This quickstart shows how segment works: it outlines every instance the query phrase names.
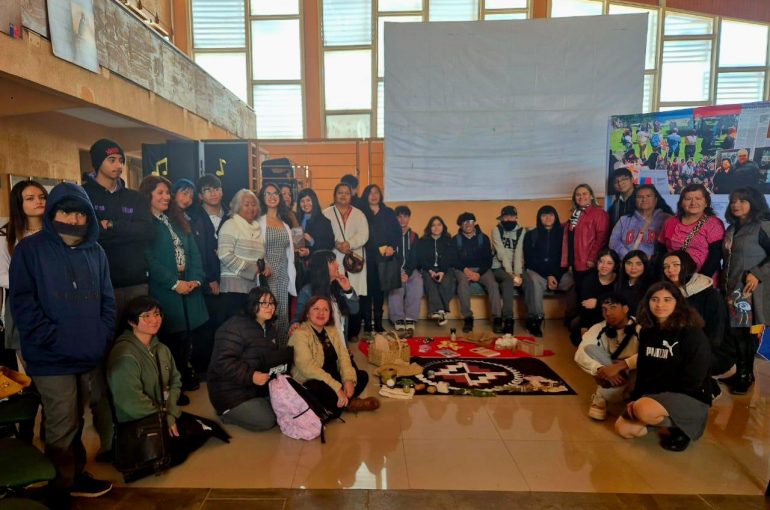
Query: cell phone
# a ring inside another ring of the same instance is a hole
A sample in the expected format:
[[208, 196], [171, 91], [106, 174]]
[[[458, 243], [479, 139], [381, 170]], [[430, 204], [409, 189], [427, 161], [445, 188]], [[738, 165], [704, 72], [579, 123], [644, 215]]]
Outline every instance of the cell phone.
[[258, 259], [257, 263], [258, 271], [260, 274], [264, 273], [266, 265], [264, 259]]

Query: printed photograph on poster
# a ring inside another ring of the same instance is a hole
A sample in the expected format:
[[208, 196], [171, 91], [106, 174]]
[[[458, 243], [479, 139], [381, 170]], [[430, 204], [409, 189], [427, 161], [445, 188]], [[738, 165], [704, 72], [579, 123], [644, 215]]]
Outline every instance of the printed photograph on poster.
[[22, 36], [22, 17], [21, 0], [2, 0], [0, 3], [0, 31], [14, 38], [20, 39]]
[[611, 117], [609, 125], [609, 160], [607, 188], [607, 207], [611, 206], [615, 193], [612, 176], [616, 169], [625, 168], [630, 171], [636, 184], [653, 183], [669, 204], [675, 209], [681, 191], [690, 184], [703, 184], [712, 194], [712, 201], [715, 211], [721, 216], [726, 208], [729, 193], [737, 188], [753, 186], [767, 195], [770, 191], [770, 103], [752, 103], [743, 105], [728, 105]]
[[48, 12], [50, 24], [51, 39], [54, 55], [96, 73], [99, 72], [95, 34], [93, 0], [48, 0]]

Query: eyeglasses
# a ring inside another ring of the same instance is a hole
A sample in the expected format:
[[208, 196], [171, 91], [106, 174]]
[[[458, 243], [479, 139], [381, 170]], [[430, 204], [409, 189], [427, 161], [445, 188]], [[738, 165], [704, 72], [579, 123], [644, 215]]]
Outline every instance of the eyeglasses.
[[263, 308], [275, 307], [276, 306], [276, 302], [274, 301], [261, 301], [257, 303]]
[[461, 223], [465, 224], [475, 224], [475, 220], [466, 220]]
[[201, 193], [204, 194], [210, 194], [223, 191], [221, 187], [210, 188], [212, 187], [206, 187], [202, 189], [201, 188]]
[[163, 313], [159, 311], [156, 311], [152, 312], [148, 312], [140, 314], [138, 317], [143, 320], [148, 320], [152, 318], [152, 319], [161, 318], [163, 317]]
[[272, 192], [266, 191], [265, 193], [264, 191], [264, 196], [270, 198], [275, 198], [280, 197], [280, 193], [276, 192]]

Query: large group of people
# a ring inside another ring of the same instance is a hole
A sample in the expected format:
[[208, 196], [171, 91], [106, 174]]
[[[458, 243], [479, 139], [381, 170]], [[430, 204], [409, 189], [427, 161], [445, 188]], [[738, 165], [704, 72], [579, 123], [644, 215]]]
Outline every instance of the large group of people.
[[17, 183], [10, 192], [10, 218], [0, 250], [0, 283], [6, 290], [6, 347], [16, 350], [20, 366], [32, 377], [43, 405], [46, 452], [57, 468], [53, 488], [73, 495], [100, 496], [112, 486], [87, 474], [82, 436], [85, 403], [90, 403], [100, 441], [98, 460], [111, 460], [115, 425], [164, 410], [175, 445], [173, 462], [178, 463], [210, 437], [229, 438], [219, 426], [180, 411], [200, 385], [198, 373], [207, 372], [208, 396], [221, 422], [257, 431], [276, 425], [267, 387], [272, 374], [288, 370], [331, 414], [378, 409], [377, 398], [361, 398], [369, 376], [354, 364], [346, 341], [384, 330], [383, 307], [387, 299], [391, 322], [397, 330], [414, 330], [426, 294], [429, 317], [444, 326], [452, 299], [457, 296], [466, 334], [474, 329], [471, 293], [485, 292], [495, 334], [514, 333], [514, 295], [523, 293], [527, 311], [526, 330], [542, 337], [545, 292], [565, 292], [577, 363], [598, 381], [588, 416], [605, 420], [609, 404], [631, 398], [615, 425], [622, 437], [642, 436], [651, 425], [670, 429], [663, 446], [678, 451], [703, 434], [706, 410], [719, 392], [717, 378], [739, 395], [751, 387], [756, 339], [749, 328], [770, 318], [770, 287], [762, 284], [770, 275], [770, 212], [762, 194], [751, 186], [732, 189], [726, 227], [710, 208], [710, 192], [700, 183], [683, 188], [676, 212], [669, 209], [654, 186], [635, 186], [625, 167], [615, 173], [616, 198], [608, 212], [598, 205], [591, 186], [580, 184], [573, 190], [570, 217], [562, 224], [554, 206], [540, 207], [534, 228], [522, 228], [514, 205], [503, 206], [497, 224], [486, 234], [472, 212], [459, 214], [455, 236], [441, 216], [431, 216], [421, 233], [411, 229], [409, 207], [387, 207], [381, 187], [369, 184], [358, 197], [356, 177], [347, 175], [334, 189], [333, 204], [323, 209], [315, 192], [267, 182], [257, 193], [243, 188], [224, 207], [221, 181], [214, 175], [173, 183], [158, 175], [146, 176], [136, 192], [121, 180], [124, 151], [113, 141], [102, 139], [90, 148], [94, 172], [86, 176], [83, 187], [63, 182], [49, 192], [34, 180]]

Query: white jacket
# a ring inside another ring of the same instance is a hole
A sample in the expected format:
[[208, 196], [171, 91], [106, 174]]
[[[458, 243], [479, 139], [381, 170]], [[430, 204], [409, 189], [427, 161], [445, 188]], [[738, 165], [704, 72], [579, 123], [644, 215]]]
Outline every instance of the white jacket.
[[[357, 255], [364, 258], [364, 266], [361, 272], [347, 274], [351, 284], [359, 296], [367, 295], [367, 265], [369, 261], [365, 258], [364, 247], [369, 238], [369, 230], [367, 218], [361, 210], [352, 206], [347, 222], [343, 221], [341, 215], [333, 205], [323, 211], [324, 215], [330, 220], [335, 238], [335, 242], [347, 241], [350, 245], [352, 251]], [[335, 248], [334, 252], [341, 271], [344, 271], [343, 260], [345, 255]]]
[[[604, 334], [600, 334], [606, 325], [606, 320], [595, 324], [583, 335], [582, 340], [576, 351], [574, 358], [576, 363], [585, 371], [591, 375], [596, 375], [597, 370], [603, 366], [601, 363], [594, 359], [585, 352], [586, 347], [590, 345], [597, 345], [603, 348], [609, 356], [618, 348], [624, 337], [624, 333], [623, 329], [617, 330], [616, 338], [609, 338]], [[636, 369], [637, 355], [639, 344], [638, 337], [640, 328], [637, 324], [636, 329], [636, 334], [624, 349], [617, 359], [624, 360], [630, 369]], [[628, 324], [632, 324], [632, 319], [628, 319]]]

